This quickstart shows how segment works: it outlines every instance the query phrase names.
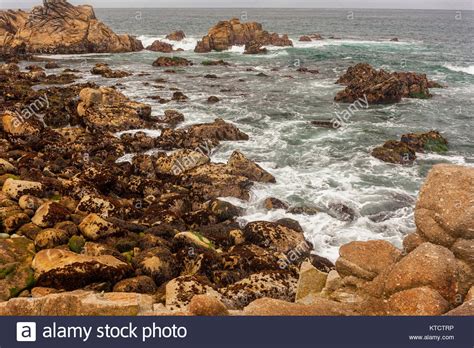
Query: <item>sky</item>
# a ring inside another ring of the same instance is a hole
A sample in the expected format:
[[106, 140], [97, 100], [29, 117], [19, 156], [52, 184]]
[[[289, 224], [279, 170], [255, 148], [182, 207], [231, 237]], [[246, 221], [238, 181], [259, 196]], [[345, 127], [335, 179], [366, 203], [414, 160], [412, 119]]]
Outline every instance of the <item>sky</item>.
[[[462, 10], [474, 10], [474, 0], [235, 0], [233, 1], [223, 0], [136, 0], [132, 1], [128, 0], [69, 0], [73, 4], [89, 4], [97, 8], [141, 8], [145, 7], [160, 8], [253, 8], [361, 8], [377, 8], [400, 9], [439, 9]], [[33, 6], [41, 4], [42, 0], [0, 0], [0, 8], [30, 8]]]

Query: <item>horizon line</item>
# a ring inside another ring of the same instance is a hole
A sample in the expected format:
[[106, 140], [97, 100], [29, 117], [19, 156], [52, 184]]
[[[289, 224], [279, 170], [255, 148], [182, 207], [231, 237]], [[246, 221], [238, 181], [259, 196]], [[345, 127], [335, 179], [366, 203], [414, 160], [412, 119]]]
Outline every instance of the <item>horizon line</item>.
[[[396, 8], [374, 7], [370, 7], [364, 8], [360, 7], [152, 7], [148, 6], [140, 7], [102, 7], [89, 5], [96, 9], [141, 9], [145, 8], [150, 9], [201, 9], [205, 10], [220, 9], [233, 9], [237, 10], [254, 9], [263, 9], [302, 10], [314, 9], [323, 10], [411, 10], [436, 11], [474, 11], [474, 9], [456, 8], [451, 9], [445, 8]], [[9, 8], [0, 6], [1, 10], [20, 10], [31, 9], [29, 8], [20, 7], [18, 8]], [[83, 6], [81, 5], [75, 5], [78, 6]]]

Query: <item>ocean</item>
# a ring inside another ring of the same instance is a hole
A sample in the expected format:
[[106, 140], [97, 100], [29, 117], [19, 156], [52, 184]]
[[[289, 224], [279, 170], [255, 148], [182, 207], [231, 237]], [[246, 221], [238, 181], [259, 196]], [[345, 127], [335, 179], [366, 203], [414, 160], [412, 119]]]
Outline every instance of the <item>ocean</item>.
[[[355, 240], [384, 239], [400, 247], [403, 236], [415, 228], [413, 213], [417, 194], [430, 168], [437, 163], [474, 164], [473, 118], [474, 112], [474, 57], [473, 46], [474, 12], [468, 11], [279, 9], [96, 9], [96, 16], [118, 33], [129, 33], [141, 39], [145, 46], [175, 30], [183, 30], [188, 38], [174, 46], [185, 50], [175, 54], [194, 61], [194, 66], [181, 69], [175, 74], [167, 74], [151, 65], [157, 57], [164, 54], [146, 51], [121, 54], [60, 55], [55, 57], [64, 61], [63, 66], [79, 69], [85, 73], [82, 80], [93, 81], [101, 85], [123, 84], [123, 93], [136, 100], [152, 104], [154, 115], [162, 115], [164, 109], [175, 109], [184, 113], [186, 120], [182, 126], [202, 122], [210, 122], [219, 117], [235, 124], [250, 136], [249, 141], [223, 143], [212, 155], [213, 161], [225, 161], [236, 148], [275, 175], [277, 184], [255, 184], [249, 202], [228, 198], [231, 202], [247, 209], [240, 221], [275, 220], [286, 217], [298, 220], [304, 229], [307, 239], [313, 243], [315, 253], [333, 260], [337, 258], [339, 245]], [[348, 105], [333, 102], [333, 97], [342, 88], [334, 83], [348, 67], [360, 62], [367, 62], [375, 67], [393, 71], [414, 71], [424, 73], [448, 88], [432, 89], [433, 99], [405, 99], [399, 104], [372, 106], [355, 110], [347, 122], [339, 129], [316, 128], [310, 124], [311, 120], [330, 119], [347, 110]], [[260, 22], [268, 32], [288, 33], [295, 47], [270, 47], [267, 55], [242, 55], [243, 47], [233, 47], [230, 51], [199, 54], [193, 52], [196, 43], [216, 22], [233, 18]], [[384, 163], [370, 156], [371, 148], [407, 133], [433, 130], [439, 130], [449, 141], [450, 150], [444, 154], [421, 153], [414, 164], [406, 166]], [[266, 197], [276, 197], [294, 205], [315, 206], [325, 211], [328, 205], [341, 203], [353, 209], [356, 215], [354, 221], [342, 221], [324, 212], [314, 215], [290, 214], [282, 210], [267, 211], [262, 205]], [[107, 79], [87, 73], [96, 62], [106, 62], [114, 69], [130, 70], [135, 75], [122, 79]], [[172, 93], [171, 87], [178, 88], [191, 99], [185, 103], [160, 104], [148, 97], [158, 95], [168, 99]], [[228, 67], [207, 67], [199, 63], [210, 59], [223, 59], [234, 66]], [[299, 35], [320, 33], [326, 39], [307, 43], [298, 41]], [[155, 89], [153, 80], [162, 77], [168, 81], [163, 89]], [[302, 73], [295, 71], [299, 67], [319, 70], [319, 74]], [[210, 106], [206, 101], [212, 94], [222, 100]], [[216, 74], [218, 79], [205, 79], [205, 74]], [[137, 76], [144, 71], [150, 76]], [[396, 36], [399, 42], [389, 41]], [[261, 71], [268, 76], [257, 76]]]

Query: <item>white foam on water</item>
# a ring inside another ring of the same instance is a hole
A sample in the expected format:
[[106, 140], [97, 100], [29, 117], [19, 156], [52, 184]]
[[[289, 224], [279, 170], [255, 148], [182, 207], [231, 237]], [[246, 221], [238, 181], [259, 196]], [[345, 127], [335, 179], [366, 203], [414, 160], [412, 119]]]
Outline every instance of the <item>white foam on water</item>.
[[380, 41], [367, 40], [347, 39], [330, 39], [316, 40], [308, 42], [300, 41], [296, 38], [297, 39], [292, 39], [293, 43], [293, 47], [298, 48], [317, 48], [327, 46], [355, 45], [367, 45], [400, 46], [413, 45], [415, 42], [411, 42], [401, 41], [395, 42], [386, 40]]
[[174, 49], [182, 49], [185, 51], [193, 51], [196, 46], [198, 39], [193, 37], [187, 37], [180, 41], [174, 41], [166, 39], [164, 35], [162, 36], [156, 36], [142, 35], [136, 38], [141, 41], [144, 47], [151, 45], [154, 41], [159, 40], [163, 42], [168, 43], [172, 45]]
[[446, 155], [435, 153], [419, 153], [421, 154], [417, 154], [418, 159], [430, 161], [431, 160], [440, 161], [444, 161], [455, 164], [462, 165], [470, 166], [474, 166], [474, 164], [470, 163], [466, 163], [466, 160], [464, 156], [458, 155]]
[[474, 75], [474, 65], [464, 66], [458, 66], [450, 64], [445, 64], [444, 66], [450, 70], [457, 72], [462, 72], [467, 74]]

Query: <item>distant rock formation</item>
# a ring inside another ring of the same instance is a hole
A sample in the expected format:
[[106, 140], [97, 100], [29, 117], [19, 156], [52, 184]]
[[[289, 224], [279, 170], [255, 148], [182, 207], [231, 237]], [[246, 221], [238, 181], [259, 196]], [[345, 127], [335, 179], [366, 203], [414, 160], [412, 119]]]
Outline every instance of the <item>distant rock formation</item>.
[[241, 23], [239, 19], [234, 18], [229, 21], [221, 21], [209, 30], [208, 34], [201, 39], [197, 44], [194, 51], [198, 53], [204, 53], [212, 51], [212, 50], [219, 51], [227, 50], [234, 45], [245, 45], [252, 41], [263, 45], [286, 46], [293, 46], [293, 44], [286, 34], [281, 36], [275, 33], [270, 33], [262, 29], [262, 24], [255, 22]]
[[142, 42], [129, 35], [117, 35], [108, 27], [97, 19], [92, 7], [88, 5], [74, 6], [64, 0], [43, 0], [43, 6], [35, 6], [30, 12], [8, 10], [0, 12], [0, 50], [5, 55], [16, 55], [24, 52], [33, 53], [64, 54], [120, 52], [137, 51], [143, 49]]
[[184, 32], [182, 30], [178, 30], [178, 31], [173, 32], [167, 35], [166, 38], [167, 39], [173, 41], [179, 41], [183, 40], [186, 36]]

